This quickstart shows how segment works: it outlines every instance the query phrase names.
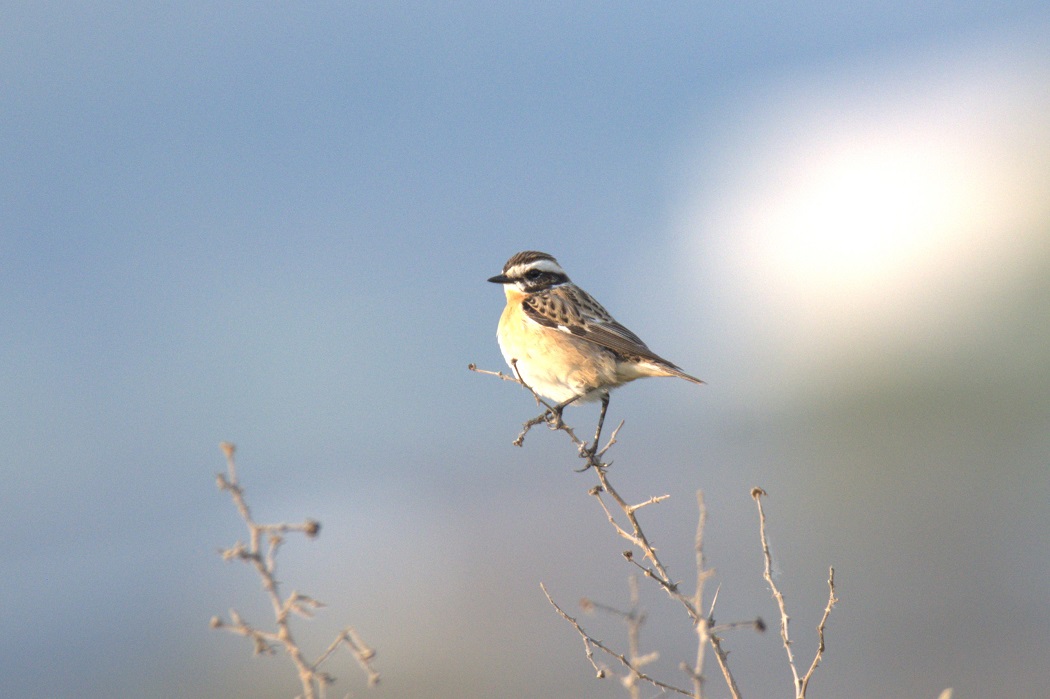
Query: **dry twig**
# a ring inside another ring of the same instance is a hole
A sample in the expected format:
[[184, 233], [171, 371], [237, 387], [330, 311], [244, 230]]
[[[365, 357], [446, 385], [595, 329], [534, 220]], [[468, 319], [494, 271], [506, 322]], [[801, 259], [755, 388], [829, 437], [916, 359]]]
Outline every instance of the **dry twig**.
[[621, 618], [627, 627], [628, 645], [627, 659], [634, 672], [629, 672], [619, 677], [621, 684], [626, 688], [631, 699], [639, 699], [641, 688], [637, 671], [660, 658], [657, 651], [642, 654], [640, 636], [647, 616], [640, 606], [640, 599], [637, 575], [631, 574], [628, 578], [630, 598], [630, 609], [625, 611], [584, 598], [579, 603], [584, 612], [599, 611]]
[[[637, 514], [640, 509], [667, 500], [669, 495], [655, 496], [636, 504], [631, 504], [619, 494], [610, 481], [607, 470], [610, 464], [603, 461], [604, 455], [616, 443], [623, 421], [615, 428], [604, 447], [599, 448], [598, 444], [588, 447], [562, 419], [559, 408], [543, 401], [521, 378], [479, 369], [471, 363], [470, 370], [520, 384], [530, 392], [539, 404], [547, 408], [544, 413], [524, 423], [522, 431], [513, 443], [521, 447], [525, 436], [533, 426], [544, 423], [552, 430], [564, 432], [577, 448], [578, 457], [586, 461], [581, 471], [592, 469], [599, 482], [588, 492], [596, 498], [606, 517], [619, 536], [635, 547], [622, 553], [625, 559], [658, 584], [672, 599], [681, 604], [697, 632], [698, 640], [697, 654], [692, 665], [682, 663], [682, 670], [691, 678], [692, 690], [686, 690], [657, 680], [642, 672], [638, 663], [612, 650], [586, 633], [579, 623], [563, 611], [544, 588], [544, 592], [558, 613], [574, 627], [584, 640], [586, 655], [601, 679], [606, 671], [597, 665], [593, 656], [593, 648], [598, 648], [615, 658], [627, 669], [632, 680], [647, 682], [660, 689], [703, 699], [703, 665], [707, 646], [711, 647], [733, 698], [740, 699], [740, 691], [727, 663], [727, 652], [722, 648], [719, 632], [745, 626], [761, 631], [765, 629], [762, 620], [719, 626], [714, 626], [714, 599], [708, 612], [704, 614], [704, 585], [714, 572], [706, 569], [703, 554], [703, 529], [706, 522], [706, 512], [701, 491], [696, 494], [700, 513], [695, 542], [697, 577], [695, 590], [689, 596], [681, 592], [679, 582], [673, 580], [642, 527]], [[635, 550], [641, 553], [641, 562], [635, 557]], [[603, 495], [608, 495], [612, 503], [607, 502]], [[623, 524], [618, 515], [627, 521]]]
[[581, 626], [576, 619], [568, 615], [553, 599], [545, 587], [541, 582], [541, 588], [550, 603], [561, 617], [571, 624], [580, 635], [584, 643], [586, 656], [596, 671], [597, 678], [602, 679], [608, 675], [605, 667], [599, 665], [594, 659], [593, 648], [597, 648], [620, 662], [628, 671], [633, 679], [644, 681], [658, 688], [687, 696], [693, 696], [689, 691], [670, 685], [641, 672], [640, 668], [641, 664], [636, 663], [622, 654], [611, 649], [600, 641], [589, 635]]
[[[277, 631], [263, 631], [244, 621], [235, 610], [230, 609], [230, 621], [212, 617], [211, 628], [224, 629], [252, 640], [256, 654], [273, 654], [281, 648], [286, 652], [296, 667], [305, 699], [323, 699], [326, 687], [336, 680], [318, 668], [341, 646], [346, 647], [366, 674], [369, 686], [376, 685], [381, 677], [372, 664], [376, 652], [364, 643], [352, 627], [343, 629], [324, 652], [313, 663], [307, 660], [292, 633], [289, 620], [292, 613], [310, 619], [315, 611], [325, 604], [294, 590], [282, 598], [276, 576], [276, 556], [286, 534], [298, 532], [312, 538], [318, 535], [321, 525], [310, 518], [299, 524], [263, 524], [255, 522], [245, 499], [243, 489], [238, 481], [234, 456], [235, 445], [224, 441], [220, 446], [226, 458], [228, 474], [217, 474], [218, 488], [229, 493], [249, 532], [249, 544], [238, 541], [233, 547], [220, 551], [224, 560], [240, 560], [252, 565], [262, 580], [263, 587], [274, 611]], [[265, 550], [262, 542], [265, 535]]]
[[784, 597], [772, 578], [772, 558], [766, 535], [766, 518], [762, 504], [761, 498], [767, 494], [762, 488], [752, 488], [751, 494], [757, 505], [759, 515], [760, 537], [764, 560], [764, 578], [770, 587], [773, 596], [777, 603], [780, 614], [780, 625], [781, 637], [793, 676], [796, 699], [804, 699], [811, 678], [822, 658], [825, 647], [825, 629], [828, 618], [834, 605], [838, 600], [835, 595], [834, 578], [834, 567], [829, 568], [829, 575], [828, 579], [829, 593], [828, 601], [822, 617], [817, 627], [818, 646], [814, 659], [804, 676], [799, 676], [791, 646], [788, 628], [789, 620]]

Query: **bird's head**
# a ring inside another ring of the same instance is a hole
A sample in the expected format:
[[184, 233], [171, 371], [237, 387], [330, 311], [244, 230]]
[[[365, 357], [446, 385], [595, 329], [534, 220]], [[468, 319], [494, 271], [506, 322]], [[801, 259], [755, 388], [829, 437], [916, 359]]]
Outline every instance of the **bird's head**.
[[513, 286], [522, 293], [535, 293], [570, 281], [568, 276], [554, 257], [546, 253], [535, 251], [524, 251], [516, 254], [509, 259], [504, 266], [502, 273], [488, 279], [489, 282]]

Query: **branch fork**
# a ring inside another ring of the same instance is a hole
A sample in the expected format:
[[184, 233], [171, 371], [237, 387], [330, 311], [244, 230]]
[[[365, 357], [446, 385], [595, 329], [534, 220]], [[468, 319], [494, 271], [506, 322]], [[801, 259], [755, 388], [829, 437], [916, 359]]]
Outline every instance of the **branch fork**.
[[[604, 447], [598, 449], [598, 435], [592, 447], [577, 438], [574, 432], [561, 418], [561, 410], [566, 404], [553, 406], [545, 402], [522, 379], [514, 366], [516, 376], [479, 369], [471, 363], [470, 370], [520, 384], [530, 391], [537, 402], [547, 409], [544, 413], [526, 422], [514, 444], [521, 447], [528, 430], [544, 422], [553, 430], [565, 432], [587, 463], [580, 471], [593, 470], [599, 482], [587, 490], [597, 501], [616, 533], [634, 547], [623, 552], [625, 559], [658, 584], [670, 598], [682, 605], [697, 633], [697, 652], [692, 664], [682, 663], [680, 668], [691, 683], [690, 689], [675, 686], [646, 674], [641, 668], [656, 658], [655, 654], [640, 655], [637, 651], [637, 631], [644, 617], [631, 612], [627, 614], [587, 601], [585, 605], [621, 614], [627, 622], [631, 652], [629, 657], [615, 651], [591, 635], [556, 602], [542, 583], [541, 588], [548, 601], [562, 618], [572, 625], [583, 640], [585, 653], [598, 678], [605, 678], [610, 671], [594, 659], [595, 648], [619, 662], [627, 670], [620, 680], [635, 699], [640, 681], [665, 692], [702, 699], [704, 695], [704, 670], [706, 650], [711, 649], [733, 699], [740, 699], [741, 693], [727, 662], [728, 653], [723, 647], [721, 634], [743, 628], [764, 632], [766, 624], [760, 617], [747, 621], [716, 624], [714, 614], [719, 592], [717, 588], [705, 615], [703, 610], [705, 585], [715, 571], [706, 567], [703, 551], [703, 537], [707, 514], [702, 491], [696, 493], [699, 515], [695, 539], [696, 585], [691, 595], [683, 594], [679, 582], [674, 582], [639, 522], [637, 512], [645, 507], [663, 502], [669, 495], [654, 496], [636, 504], [629, 504], [610, 483], [607, 471], [610, 464], [603, 461], [605, 455], [614, 444], [624, 423], [620, 422]], [[764, 576], [777, 602], [781, 617], [781, 636], [793, 676], [796, 699], [804, 699], [811, 678], [822, 658], [825, 647], [824, 632], [829, 615], [836, 602], [833, 567], [828, 570], [829, 599], [818, 627], [818, 650], [807, 672], [800, 676], [796, 667], [788, 631], [788, 617], [784, 600], [771, 575], [772, 560], [765, 529], [766, 521], [760, 497], [767, 495], [761, 488], [754, 488], [751, 493], [757, 504], [760, 520], [760, 541], [765, 564]], [[632, 611], [637, 609], [636, 584], [632, 576]], [[641, 562], [636, 560], [635, 551], [642, 553]], [[606, 500], [605, 495], [615, 504], [615, 508]], [[616, 518], [622, 515], [626, 525]]]
[[[288, 618], [293, 614], [308, 619], [314, 617], [314, 611], [325, 606], [322, 602], [294, 590], [282, 599], [276, 574], [276, 556], [288, 533], [301, 533], [310, 538], [317, 537], [321, 525], [311, 518], [297, 524], [280, 523], [274, 524], [257, 523], [253, 518], [237, 478], [234, 444], [224, 442], [220, 446], [226, 457], [228, 474], [218, 474], [216, 480], [219, 489], [229, 493], [249, 532], [249, 543], [238, 542], [219, 553], [225, 561], [241, 560], [252, 565], [262, 580], [262, 584], [274, 612], [276, 631], [263, 631], [248, 623], [233, 608], [229, 612], [229, 622], [217, 616], [211, 619], [210, 626], [251, 639], [256, 654], [274, 655], [278, 650], [285, 650], [295, 666], [302, 685], [304, 699], [324, 699], [326, 687], [335, 681], [331, 675], [319, 669], [340, 646], [345, 646], [365, 673], [369, 686], [376, 685], [381, 677], [371, 664], [376, 652], [363, 642], [351, 626], [343, 629], [325, 651], [313, 662], [308, 661], [292, 633]], [[265, 550], [262, 542], [265, 534]]]

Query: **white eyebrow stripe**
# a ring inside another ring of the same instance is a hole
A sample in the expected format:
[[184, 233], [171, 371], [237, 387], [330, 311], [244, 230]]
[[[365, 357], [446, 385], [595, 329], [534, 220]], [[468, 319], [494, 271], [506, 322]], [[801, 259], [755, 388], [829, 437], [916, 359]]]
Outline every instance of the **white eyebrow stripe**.
[[564, 274], [564, 270], [553, 260], [543, 259], [535, 262], [530, 267], [546, 272]]
[[565, 275], [564, 271], [555, 261], [544, 259], [540, 259], [527, 264], [519, 264], [512, 267], [506, 274], [512, 278], [517, 278], [523, 276], [528, 271], [534, 269], [544, 272], [556, 274]]

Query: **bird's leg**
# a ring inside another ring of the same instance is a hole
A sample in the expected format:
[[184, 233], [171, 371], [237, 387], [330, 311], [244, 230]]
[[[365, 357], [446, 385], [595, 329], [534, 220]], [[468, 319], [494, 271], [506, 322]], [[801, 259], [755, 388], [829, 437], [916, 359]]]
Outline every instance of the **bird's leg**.
[[578, 400], [581, 396], [578, 395], [561, 402], [551, 407], [548, 412], [551, 416], [550, 421], [553, 429], [560, 429], [563, 424], [561, 419], [562, 413], [565, 407]]
[[574, 396], [553, 406], [544, 401], [524, 379], [518, 367], [518, 361], [515, 357], [509, 361], [519, 383], [530, 392], [538, 403], [546, 408], [545, 412], [529, 420], [523, 425], [523, 429], [513, 443], [517, 446], [522, 446], [525, 436], [532, 427], [543, 422], [547, 423], [551, 428], [556, 430], [566, 428], [561, 417], [565, 407], [582, 397], [581, 395]]
[[582, 453], [592, 456], [597, 453], [598, 445], [610, 398], [609, 393], [604, 393], [601, 400], [601, 405], [598, 422], [594, 438], [593, 446], [589, 447], [583, 446]]

